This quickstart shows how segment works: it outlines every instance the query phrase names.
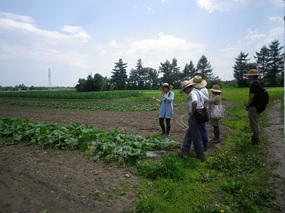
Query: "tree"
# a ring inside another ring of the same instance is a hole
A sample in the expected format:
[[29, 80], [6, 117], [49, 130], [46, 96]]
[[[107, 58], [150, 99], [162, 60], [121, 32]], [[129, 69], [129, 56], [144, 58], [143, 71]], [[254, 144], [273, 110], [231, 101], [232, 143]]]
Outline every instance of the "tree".
[[280, 44], [278, 40], [274, 40], [269, 46], [268, 55], [269, 53], [269, 59], [268, 68], [267, 72], [265, 76], [268, 86], [277, 86], [277, 77], [283, 75], [284, 77], [284, 70], [283, 72], [284, 65], [284, 61], [283, 54], [281, 51], [283, 48]]
[[256, 56], [253, 57], [256, 59], [256, 64], [257, 68], [259, 71], [261, 75], [261, 82], [264, 83], [265, 79], [265, 77], [268, 73], [269, 64], [270, 60], [269, 56], [269, 52], [268, 48], [264, 45], [260, 50], [259, 52], [256, 52]]
[[211, 65], [206, 56], [202, 55], [198, 62], [196, 68], [197, 66], [197, 74], [201, 75], [206, 81], [210, 81], [213, 74], [212, 72], [213, 70], [211, 67]]
[[78, 84], [74, 87], [80, 92], [99, 91], [107, 90], [107, 80], [106, 76], [105, 78], [101, 75], [97, 73], [96, 73], [93, 78], [91, 75], [88, 75], [87, 79], [81, 79], [81, 77], [78, 81]]
[[188, 80], [193, 77], [194, 77], [194, 76], [196, 72], [196, 70], [195, 66], [191, 60], [189, 64], [186, 63], [186, 64], [182, 72], [181, 77], [182, 80]]
[[149, 67], [146, 67], [144, 68], [146, 73], [147, 73], [145, 85], [146, 90], [147, 89], [156, 89], [158, 87], [159, 83], [159, 76], [158, 72], [154, 69]]
[[161, 65], [159, 68], [159, 73], [163, 73], [163, 75], [161, 79], [162, 82], [166, 82], [173, 85], [175, 87], [179, 87], [180, 79], [181, 81], [181, 76], [180, 67], [177, 66], [177, 59], [175, 58], [173, 58], [171, 64], [169, 60], [165, 60], [167, 61], [165, 63], [161, 63]]
[[126, 70], [127, 66], [127, 63], [124, 63], [122, 59], [118, 59], [120, 60], [117, 62], [115, 62], [115, 65], [112, 73], [111, 80], [112, 84], [113, 84], [115, 89], [121, 90], [126, 88], [126, 85], [128, 78]]
[[142, 61], [140, 58], [137, 62], [136, 69], [132, 69], [130, 72], [129, 81], [129, 87], [133, 89], [144, 89], [145, 84], [147, 80], [147, 71], [142, 65]]
[[251, 59], [248, 59], [248, 54], [243, 53], [245, 52], [240, 52], [240, 53], [236, 59], [235, 57], [235, 63], [233, 67], [234, 71], [234, 77], [237, 81], [239, 87], [244, 87], [248, 85], [247, 81], [248, 80], [244, 78], [244, 75], [247, 73], [248, 69], [248, 61]]

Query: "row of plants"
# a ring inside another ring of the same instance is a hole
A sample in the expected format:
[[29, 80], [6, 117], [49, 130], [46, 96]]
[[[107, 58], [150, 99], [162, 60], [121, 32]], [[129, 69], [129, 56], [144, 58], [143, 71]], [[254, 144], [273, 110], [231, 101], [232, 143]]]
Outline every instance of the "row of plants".
[[88, 102], [39, 102], [33, 101], [13, 100], [0, 100], [0, 105], [11, 105], [20, 106], [41, 107], [51, 108], [68, 109], [87, 109], [94, 110], [115, 111], [149, 111], [158, 110], [159, 108], [159, 104], [150, 104], [142, 103], [144, 104], [124, 103], [116, 103], [112, 102], [108, 103]]
[[[248, 90], [243, 90], [233, 89], [223, 93], [223, 99], [229, 101], [227, 108], [227, 112], [228, 118], [222, 121], [224, 125], [230, 127], [231, 131], [224, 133], [224, 140], [221, 148], [212, 155], [207, 157], [204, 163], [199, 162], [191, 152], [188, 158], [181, 158], [173, 154], [168, 154], [157, 160], [147, 159], [143, 159], [138, 161], [135, 172], [143, 178], [139, 187], [139, 195], [136, 201], [134, 212], [164, 212], [211, 213], [230, 212], [238, 213], [242, 212], [246, 213], [257, 212], [282, 212], [281, 208], [277, 204], [271, 187], [268, 181], [268, 172], [266, 168], [266, 160], [267, 144], [264, 138], [259, 146], [254, 146], [249, 143], [251, 135], [246, 111], [244, 109], [244, 104], [248, 96]], [[269, 89], [271, 101], [271, 105], [275, 99], [282, 99], [283, 93], [283, 88]], [[264, 115], [262, 115], [261, 125], [264, 125]]]
[[17, 98], [28, 98], [49, 99], [85, 99], [106, 100], [110, 100], [126, 98], [133, 97], [138, 97], [142, 96], [142, 93], [138, 91], [123, 90], [119, 91], [111, 91], [89, 92], [79, 92], [73, 91], [62, 90], [58, 91], [16, 91], [0, 92], [0, 97]]
[[168, 139], [157, 136], [149, 137], [144, 137], [134, 134], [126, 134], [116, 129], [112, 131], [105, 131], [99, 130], [87, 125], [74, 124], [67, 126], [62, 126], [51, 123], [37, 123], [27, 120], [23, 120], [6, 118], [4, 119], [0, 119], [0, 137], [5, 138], [5, 143], [23, 143], [27, 145], [39, 146], [45, 149], [74, 150], [80, 150], [92, 160], [98, 160], [100, 159], [108, 162], [112, 161], [116, 161], [121, 164], [130, 163], [135, 163], [137, 160], [142, 159], [146, 156], [146, 150], [171, 149], [179, 147], [179, 143]]

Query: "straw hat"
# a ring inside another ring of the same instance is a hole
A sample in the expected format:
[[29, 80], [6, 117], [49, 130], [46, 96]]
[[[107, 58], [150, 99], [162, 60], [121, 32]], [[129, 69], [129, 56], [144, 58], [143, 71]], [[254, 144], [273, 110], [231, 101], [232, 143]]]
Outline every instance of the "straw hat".
[[171, 90], [173, 89], [173, 86], [167, 83], [163, 83], [161, 87], [160, 88], [161, 91], [164, 87], [168, 87], [170, 91]]
[[207, 83], [208, 82], [201, 77], [202, 76], [197, 75], [195, 76], [193, 77], [195, 78], [190, 79], [190, 82], [192, 82], [196, 85], [194, 87], [198, 89], [200, 89], [206, 87]]
[[183, 93], [186, 88], [192, 86], [196, 84], [193, 82], [192, 82], [185, 80], [186, 81], [182, 81], [181, 84], [181, 88], [180, 93]]
[[210, 89], [212, 92], [221, 93], [223, 92], [220, 90], [220, 86], [218, 85], [213, 85], [211, 89]]
[[244, 75], [247, 76], [258, 76], [262, 74], [259, 74], [259, 71], [255, 69], [250, 69], [247, 74]]

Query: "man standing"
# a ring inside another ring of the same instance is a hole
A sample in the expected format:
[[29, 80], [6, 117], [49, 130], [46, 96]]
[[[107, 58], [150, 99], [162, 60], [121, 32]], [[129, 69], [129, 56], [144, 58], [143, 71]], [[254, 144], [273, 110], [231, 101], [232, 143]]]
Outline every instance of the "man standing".
[[186, 132], [184, 140], [183, 145], [179, 154], [179, 155], [183, 157], [187, 155], [189, 153], [192, 141], [194, 146], [195, 152], [198, 158], [202, 161], [205, 159], [203, 143], [201, 134], [202, 124], [197, 122], [195, 114], [196, 110], [196, 109], [200, 109], [204, 108], [204, 103], [208, 101], [208, 99], [203, 93], [196, 89], [194, 87], [195, 84], [192, 79], [189, 81], [183, 81], [181, 84], [181, 88], [180, 93], [186, 93], [189, 97], [189, 115], [188, 124], [189, 126], [187, 131]]
[[249, 94], [249, 97], [246, 106], [246, 111], [248, 111], [248, 115], [251, 129], [253, 133], [252, 139], [251, 140], [252, 144], [258, 144], [259, 142], [259, 123], [260, 111], [259, 113], [257, 109], [258, 99], [259, 98], [261, 91], [262, 93], [262, 88], [259, 82], [258, 81], [259, 72], [255, 69], [250, 69], [246, 75], [251, 83]]
[[[209, 99], [209, 95], [208, 91], [206, 87], [207, 83], [207, 81], [200, 76], [198, 75], [194, 76], [190, 81], [192, 81], [194, 84], [195, 82], [194, 87], [200, 91]], [[204, 123], [202, 124], [201, 135], [202, 139], [204, 148], [204, 151], [207, 151], [208, 143], [209, 139], [208, 138], [208, 133], [206, 123]]]

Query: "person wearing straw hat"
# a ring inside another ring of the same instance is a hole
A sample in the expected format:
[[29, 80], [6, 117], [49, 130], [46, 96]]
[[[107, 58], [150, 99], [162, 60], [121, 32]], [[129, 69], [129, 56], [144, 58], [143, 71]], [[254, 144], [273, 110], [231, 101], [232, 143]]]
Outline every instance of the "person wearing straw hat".
[[[162, 132], [161, 136], [162, 135], [168, 136], [170, 132], [171, 126], [171, 120], [173, 116], [173, 108], [174, 94], [171, 90], [173, 89], [173, 86], [167, 83], [163, 83], [163, 84], [160, 88], [161, 92], [162, 90], [161, 99], [158, 99], [154, 96], [152, 96], [152, 99], [155, 100], [160, 103], [159, 118], [159, 122]], [[165, 129], [164, 119], [166, 123], [166, 127]]]
[[244, 76], [248, 76], [248, 81], [252, 83], [251, 84], [249, 91], [249, 95], [245, 110], [248, 111], [248, 115], [251, 129], [253, 133], [253, 135], [251, 139], [251, 143], [254, 144], [258, 144], [259, 142], [259, 121], [260, 113], [258, 112], [256, 106], [257, 108], [258, 97], [261, 92], [262, 88], [259, 82], [258, 83], [258, 78], [260, 75], [257, 69], [252, 69], [248, 71], [248, 73]]
[[210, 121], [214, 129], [214, 138], [209, 142], [215, 143], [219, 143], [220, 141], [220, 128], [219, 130], [220, 123], [219, 119], [215, 118], [214, 119], [211, 115], [211, 110], [214, 104], [215, 105], [221, 105], [221, 94], [222, 92], [219, 85], [212, 85], [214, 86], [210, 89], [212, 93], [212, 98], [210, 98], [206, 105], [209, 105], [209, 112]]
[[[207, 88], [206, 89], [207, 83], [208, 82], [199, 75], [197, 75], [193, 78], [189, 80], [196, 84], [194, 84], [194, 88], [195, 88], [199, 90], [208, 98], [209, 98], [209, 94]], [[206, 123], [203, 123], [202, 126], [202, 133], [201, 131], [203, 143], [204, 149], [204, 151], [207, 151], [208, 143], [209, 139], [208, 138], [208, 133]]]
[[180, 93], [184, 93], [183, 92], [187, 94], [189, 98], [189, 115], [188, 124], [189, 126], [185, 134], [184, 141], [181, 149], [179, 153], [181, 157], [187, 156], [189, 152], [191, 147], [191, 143], [193, 142], [195, 152], [198, 158], [202, 161], [204, 161], [205, 157], [203, 143], [201, 134], [202, 124], [198, 123], [195, 115], [196, 109], [201, 109], [205, 106], [204, 105], [208, 100], [208, 99], [203, 93], [196, 89], [194, 87], [195, 84], [192, 79], [189, 81], [185, 81], [181, 82], [181, 88]]

